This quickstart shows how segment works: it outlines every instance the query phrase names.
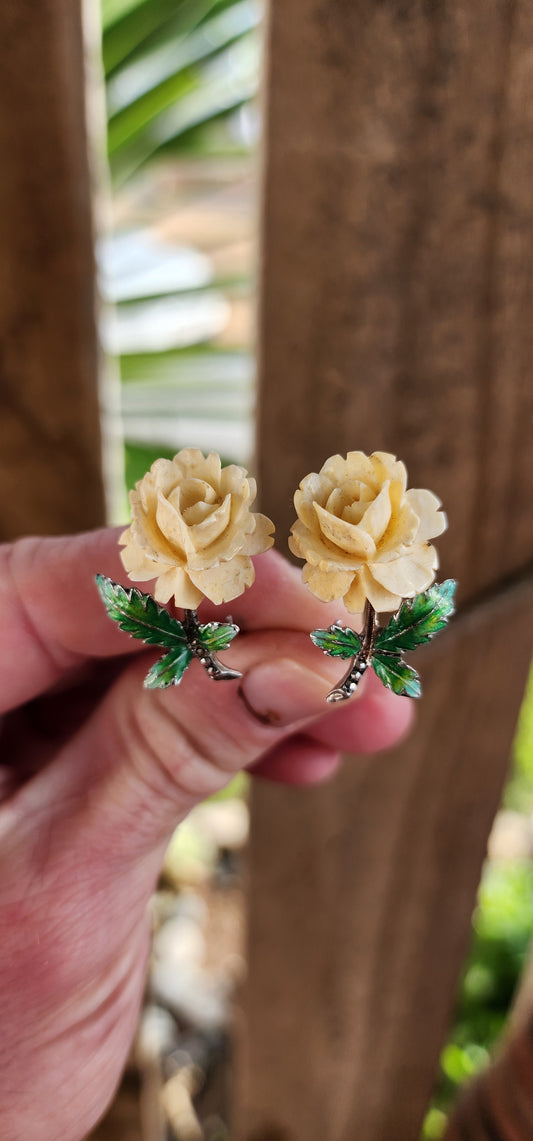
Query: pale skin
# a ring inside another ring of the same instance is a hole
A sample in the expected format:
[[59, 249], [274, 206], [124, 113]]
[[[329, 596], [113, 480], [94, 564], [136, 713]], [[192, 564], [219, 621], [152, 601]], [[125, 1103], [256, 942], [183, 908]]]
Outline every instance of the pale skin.
[[97, 571], [129, 585], [118, 555], [117, 532], [109, 529], [69, 538], [24, 540], [0, 547], [0, 711], [2, 718], [0, 761], [0, 1010], [0, 1098], [3, 1141], [82, 1141], [109, 1105], [133, 1037], [143, 990], [150, 930], [149, 905], [168, 840], [176, 826], [196, 803], [225, 785], [242, 767], [287, 784], [312, 784], [330, 777], [339, 763], [339, 751], [366, 754], [391, 746], [409, 729], [412, 703], [383, 689], [374, 678], [366, 677], [359, 696], [341, 708], [326, 705], [323, 699], [338, 675], [338, 663], [322, 655], [310, 642], [307, 631], [337, 619], [343, 608], [318, 602], [302, 584], [300, 574], [273, 551], [255, 559], [257, 582], [241, 598], [218, 610], [205, 602], [200, 613], [204, 621], [230, 612], [243, 631], [223, 658], [244, 673], [243, 683], [210, 681], [198, 663], [193, 663], [179, 689], [144, 691], [142, 679], [157, 653], [125, 635], [108, 619], [93, 581]]

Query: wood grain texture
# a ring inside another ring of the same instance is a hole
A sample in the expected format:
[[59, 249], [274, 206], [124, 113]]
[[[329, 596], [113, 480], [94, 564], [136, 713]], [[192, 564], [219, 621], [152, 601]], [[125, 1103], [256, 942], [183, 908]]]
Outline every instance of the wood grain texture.
[[[533, 9], [524, 2], [442, 0], [271, 0], [260, 318], [259, 477], [263, 509], [276, 519], [280, 546], [295, 516], [290, 489], [334, 452], [385, 448], [407, 461], [411, 486], [428, 486], [444, 498], [451, 528], [439, 543], [443, 575], [460, 579], [460, 606], [474, 609], [426, 653], [416, 653], [425, 685], [417, 730], [406, 745], [380, 760], [350, 759], [333, 785], [309, 793], [263, 787], [254, 790], [250, 878], [249, 986], [237, 1112], [239, 1141], [417, 1141], [449, 1019], [490, 826], [506, 774], [510, 744], [533, 644], [533, 596], [508, 593], [499, 601], [500, 587], [533, 566], [533, 467], [530, 456], [533, 259], [533, 99]], [[469, 624], [481, 599], [484, 619], [475, 633]]]
[[0, 9], [0, 70], [3, 96], [0, 108], [0, 358], [0, 540], [26, 533], [68, 532], [102, 523], [104, 516], [97, 389], [97, 348], [95, 323], [93, 239], [84, 106], [84, 71], [80, 5], [77, 0], [5, 0]]
[[290, 491], [309, 470], [316, 470], [328, 455], [354, 448], [397, 451], [407, 463], [411, 486], [430, 486], [446, 500], [451, 529], [443, 544], [445, 568], [460, 576], [463, 600], [531, 559], [533, 470], [529, 455], [533, 402], [530, 374], [533, 351], [533, 217], [530, 188], [533, 176], [533, 9], [525, 2], [369, 0], [271, 0], [271, 14], [260, 339], [259, 474], [266, 507], [275, 510], [281, 545], [294, 517]]
[[526, 590], [485, 611], [483, 621], [459, 623], [429, 650], [416, 651], [424, 685], [416, 732], [402, 747], [380, 757], [347, 759], [341, 776], [325, 788], [304, 792], [261, 786], [254, 789], [249, 932], [250, 955], [246, 1037], [241, 1088], [242, 1135], [250, 1141], [344, 1141], [415, 1141], [430, 1095], [469, 936], [469, 923], [488, 835], [506, 774], [508, 750], [533, 642], [533, 582]]

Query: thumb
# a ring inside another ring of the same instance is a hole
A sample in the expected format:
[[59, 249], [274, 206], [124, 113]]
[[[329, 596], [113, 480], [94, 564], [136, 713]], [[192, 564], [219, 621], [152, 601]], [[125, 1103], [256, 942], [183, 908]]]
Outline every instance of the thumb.
[[[21, 791], [34, 800], [42, 820], [47, 800], [52, 817], [75, 818], [76, 833], [91, 833], [91, 850], [106, 851], [106, 859], [130, 860], [164, 844], [176, 826], [195, 804], [222, 788], [239, 770], [255, 764], [278, 744], [308, 722], [323, 716], [330, 707], [323, 701], [339, 670], [335, 662], [317, 655], [305, 633], [254, 632], [240, 637], [230, 662], [244, 673], [240, 682], [212, 682], [197, 662], [193, 662], [181, 685], [164, 690], [145, 690], [142, 683], [150, 661], [150, 654], [134, 660], [110, 690], [101, 705], [48, 769]], [[25, 813], [31, 815], [31, 806], [25, 805]]]

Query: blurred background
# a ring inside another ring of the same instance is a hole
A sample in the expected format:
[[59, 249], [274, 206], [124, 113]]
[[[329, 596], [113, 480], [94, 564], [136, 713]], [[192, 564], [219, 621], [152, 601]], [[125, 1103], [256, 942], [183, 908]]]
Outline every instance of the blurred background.
[[[157, 456], [169, 456], [185, 445], [217, 450], [225, 460], [249, 464], [253, 451], [255, 273], [257, 256], [261, 70], [263, 7], [257, 0], [101, 0], [102, 56], [96, 63], [104, 75], [110, 184], [98, 244], [102, 335], [110, 370], [119, 380], [120, 417], [125, 437], [124, 454], [115, 455], [115, 469], [131, 488]], [[195, 810], [174, 836], [154, 906], [154, 947], [145, 1008], [129, 1067], [113, 1108], [94, 1136], [94, 1141], [228, 1141], [233, 1010], [245, 969], [243, 950], [244, 915], [242, 858], [248, 832], [247, 785], [243, 777], [222, 797]], [[514, 768], [492, 834], [451, 1034], [443, 1050], [438, 1085], [422, 1131], [426, 1141], [442, 1136], [449, 1106], [462, 1083], [484, 1067], [501, 1032], [527, 956], [533, 918], [533, 690], [530, 686], [521, 716], [514, 757]], [[126, 495], [118, 484], [114, 510], [117, 520], [127, 518]]]
[[102, 320], [105, 349], [118, 360], [121, 384], [121, 412], [126, 440], [125, 465], [129, 485], [143, 474], [156, 455], [171, 455], [185, 444], [214, 450], [243, 464], [250, 461], [253, 442], [253, 301], [257, 227], [257, 142], [261, 125], [257, 99], [261, 54], [261, 4], [256, 0], [141, 0], [102, 0], [101, 15], [107, 115], [107, 145], [112, 187], [110, 228], [98, 245], [102, 297], [111, 303]]
[[[108, 358], [107, 371], [119, 378], [120, 433], [124, 433], [124, 452], [110, 466], [130, 489], [158, 456], [171, 456], [184, 445], [218, 451], [224, 460], [249, 465], [253, 449], [254, 377], [254, 302], [257, 243], [259, 109], [257, 99], [261, 62], [262, 4], [251, 0], [101, 0], [102, 57], [95, 64], [104, 73], [109, 187], [101, 179], [102, 225], [98, 245], [102, 341]], [[234, 999], [244, 975], [244, 905], [241, 858], [248, 834], [247, 781], [243, 776], [224, 794], [192, 813], [170, 846], [154, 908], [154, 945], [146, 1003], [130, 1064], [114, 1106], [94, 1137], [117, 1141], [226, 1140], [231, 1088], [231, 1038]], [[111, 499], [117, 522], [129, 518], [128, 502], [119, 484]]]

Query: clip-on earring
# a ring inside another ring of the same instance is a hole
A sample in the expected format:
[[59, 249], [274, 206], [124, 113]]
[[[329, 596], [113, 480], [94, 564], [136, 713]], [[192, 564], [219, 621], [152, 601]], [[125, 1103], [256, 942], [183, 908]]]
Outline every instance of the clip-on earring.
[[[197, 610], [205, 597], [218, 606], [239, 597], [255, 581], [251, 557], [272, 547], [274, 524], [265, 516], [250, 510], [256, 495], [256, 482], [238, 465], [222, 467], [220, 457], [214, 452], [205, 457], [199, 449], [184, 448], [171, 460], [158, 458], [130, 494], [132, 522], [120, 537], [122, 561], [130, 579], [139, 582], [157, 579], [153, 597], [134, 588], [127, 589], [103, 575], [96, 575], [97, 586], [110, 617], [126, 632], [149, 645], [165, 649], [165, 654], [150, 669], [143, 684], [149, 689], [178, 685], [193, 658], [197, 658], [213, 680], [230, 680], [242, 675], [219, 661], [216, 653], [226, 650], [239, 630], [230, 617], [224, 622], [199, 623]], [[171, 600], [184, 611], [182, 622], [173, 617], [163, 606]]]
[[[310, 635], [315, 645], [331, 656], [351, 660], [346, 674], [326, 699], [332, 703], [349, 698], [370, 666], [383, 684], [396, 693], [418, 698], [422, 692], [418, 673], [404, 661], [403, 654], [428, 641], [445, 626], [454, 610], [455, 579], [438, 584], [434, 583], [439, 556], [430, 541], [446, 530], [447, 520], [438, 498], [427, 489], [407, 489], [407, 472], [404, 464], [389, 453], [348, 452], [346, 459], [337, 454], [326, 461], [319, 472], [304, 477], [294, 497], [298, 519], [290, 530], [289, 547], [297, 557], [306, 560], [302, 578], [314, 595], [326, 603], [341, 599], [349, 613], [363, 613], [362, 629], [357, 632], [337, 621], [327, 629], [316, 629]], [[386, 625], [379, 625], [380, 615], [395, 612]]]

